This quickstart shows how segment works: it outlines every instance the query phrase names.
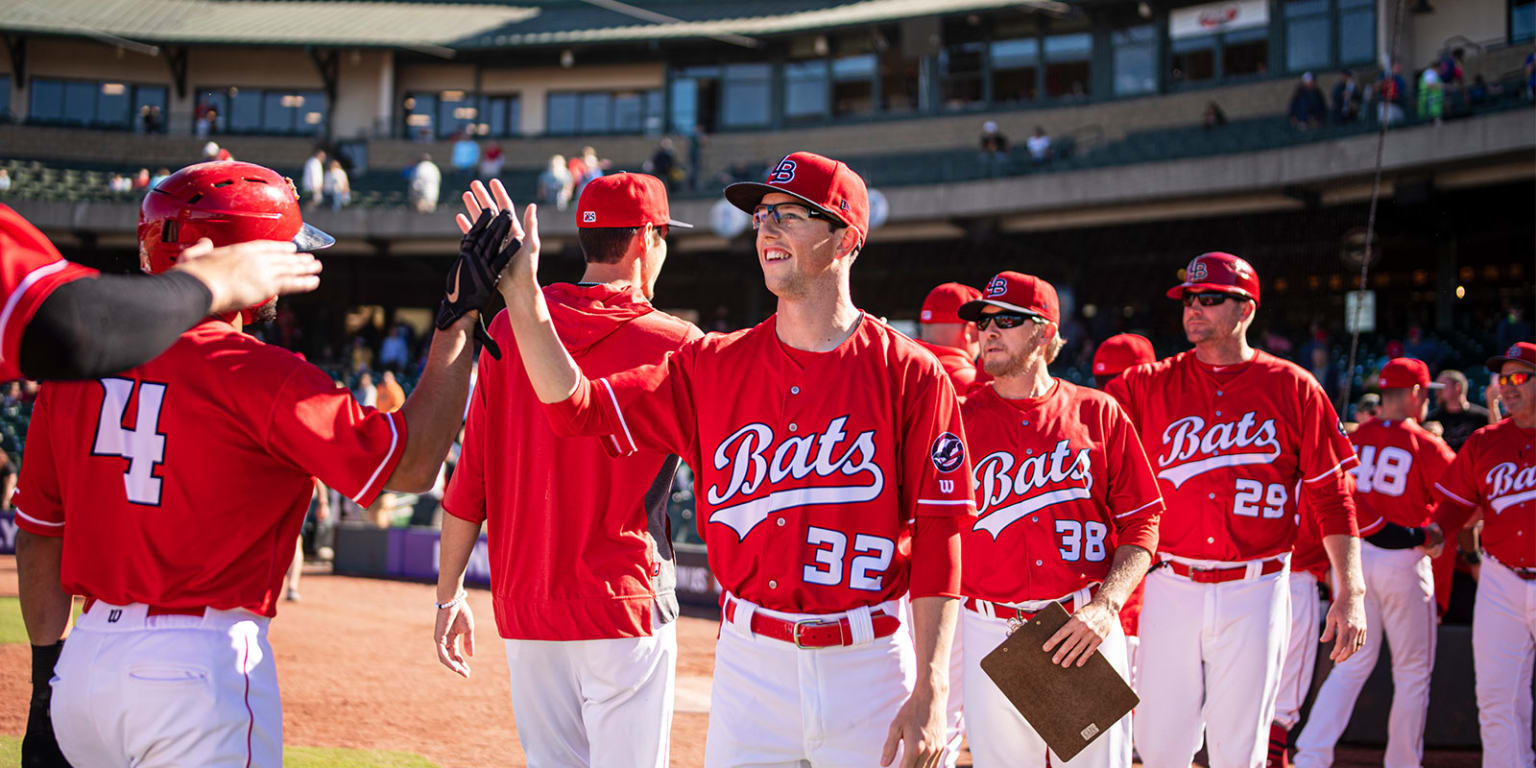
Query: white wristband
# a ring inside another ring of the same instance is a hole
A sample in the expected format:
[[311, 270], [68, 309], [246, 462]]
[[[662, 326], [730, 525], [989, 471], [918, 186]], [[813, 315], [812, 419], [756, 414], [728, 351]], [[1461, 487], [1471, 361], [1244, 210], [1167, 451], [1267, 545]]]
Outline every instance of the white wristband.
[[468, 595], [465, 591], [461, 590], [449, 601], [445, 602], [435, 602], [434, 604], [437, 610], [442, 610], [447, 609], [462, 603]]

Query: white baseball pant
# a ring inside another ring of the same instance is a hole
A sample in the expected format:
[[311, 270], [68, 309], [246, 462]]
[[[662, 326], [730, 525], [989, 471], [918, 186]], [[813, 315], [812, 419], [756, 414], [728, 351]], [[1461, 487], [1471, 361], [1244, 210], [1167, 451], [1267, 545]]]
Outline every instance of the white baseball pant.
[[1274, 721], [1288, 730], [1294, 728], [1299, 719], [1299, 713], [1309, 691], [1314, 673], [1320, 630], [1320, 602], [1317, 589], [1317, 579], [1310, 572], [1298, 571], [1289, 574], [1289, 588], [1291, 603], [1291, 625], [1276, 702]]
[[1385, 768], [1415, 768], [1421, 764], [1437, 631], [1437, 617], [1431, 561], [1416, 549], [1386, 550], [1362, 541], [1362, 564], [1367, 588], [1365, 599], [1367, 633], [1364, 645], [1347, 660], [1334, 666], [1318, 692], [1306, 727], [1297, 739], [1296, 767], [1325, 768], [1333, 763], [1334, 747], [1347, 726], [1360, 692], [1377, 663], [1383, 639], [1390, 645], [1394, 691], [1388, 723], [1388, 739], [1383, 761]]
[[204, 616], [149, 615], [147, 605], [116, 606], [96, 601], [80, 619], [61, 653], [52, 682], [51, 717], [59, 746], [72, 766], [132, 765], [138, 768], [185, 766], [281, 768], [282, 763], [282, 713], [277, 678], [267, 637], [268, 619], [241, 610], [205, 612]]
[[529, 766], [563, 768], [583, 768], [590, 766], [626, 768], [665, 768], [669, 762], [670, 729], [673, 717], [677, 646], [676, 623], [657, 625], [649, 637], [565, 641], [505, 640], [515, 724]]
[[1533, 708], [1532, 691], [1533, 664], [1536, 660], [1536, 581], [1524, 580], [1493, 558], [1484, 553], [1474, 610], [1472, 637], [1476, 691], [1478, 705], [1484, 768], [1527, 768], [1536, 763], [1531, 737]]
[[1205, 735], [1211, 768], [1257, 768], [1264, 766], [1290, 621], [1288, 568], [1266, 575], [1259, 574], [1260, 561], [1245, 563], [1182, 561], [1200, 567], [1250, 566], [1250, 576], [1241, 580], [1210, 584], [1197, 583], [1161, 567], [1147, 576], [1140, 632], [1138, 692], [1142, 700], [1133, 719], [1136, 748], [1146, 768], [1188, 768]]
[[[943, 764], [947, 768], [955, 768], [963, 748], [966, 729], [963, 711], [964, 667], [962, 622], [957, 620], [951, 647], [948, 709], [946, 715], [946, 743]], [[959, 613], [964, 614], [965, 610], [962, 606]]]
[[[788, 642], [752, 634], [750, 627], [754, 612], [789, 620], [838, 618], [842, 614], [797, 614], [772, 611], [729, 596], [736, 604], [731, 621], [723, 620], [717, 643], [705, 759], [705, 767], [799, 768], [807, 763], [818, 768], [877, 766], [892, 721], [915, 687], [916, 669], [912, 635], [904, 626], [888, 637], [857, 640], [855, 645], [803, 650]], [[900, 601], [890, 601], [875, 608], [910, 621]]]
[[[1044, 742], [980, 666], [981, 660], [1009, 636], [1008, 620], [984, 616], [974, 611], [962, 609], [961, 621], [965, 649], [964, 682], [965, 709], [970, 746], [975, 768], [1044, 768], [1049, 765], [1069, 768], [1129, 768], [1132, 764], [1131, 744], [1132, 728], [1129, 713], [1070, 761], [1062, 761]], [[1117, 620], [1111, 632], [1098, 649], [1123, 678], [1128, 676], [1128, 661], [1124, 633]]]

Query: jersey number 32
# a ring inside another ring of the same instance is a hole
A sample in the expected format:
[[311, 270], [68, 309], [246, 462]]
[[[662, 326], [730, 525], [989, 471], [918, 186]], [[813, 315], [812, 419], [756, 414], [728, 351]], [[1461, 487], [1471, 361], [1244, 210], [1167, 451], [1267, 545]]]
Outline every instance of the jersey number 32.
[[[158, 506], [161, 500], [162, 480], [154, 475], [154, 468], [165, 460], [165, 435], [159, 432], [158, 423], [166, 389], [164, 384], [117, 378], [100, 379], [104, 394], [91, 455], [117, 457], [129, 461], [124, 476], [124, 486], [128, 501], [136, 504]], [[128, 405], [137, 384], [138, 404], [135, 425], [131, 430], [123, 427]]]

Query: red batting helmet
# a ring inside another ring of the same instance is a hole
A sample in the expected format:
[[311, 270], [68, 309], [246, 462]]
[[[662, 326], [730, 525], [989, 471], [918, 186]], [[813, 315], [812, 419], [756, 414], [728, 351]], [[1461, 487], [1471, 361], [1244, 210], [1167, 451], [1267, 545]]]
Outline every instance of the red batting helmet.
[[183, 250], [205, 237], [218, 247], [255, 240], [292, 241], [300, 251], [315, 251], [332, 245], [335, 238], [302, 221], [298, 198], [291, 182], [271, 169], [248, 162], [216, 161], [189, 165], [166, 178], [147, 194], [141, 207], [138, 229], [141, 269], [156, 274], [173, 268]]
[[1232, 294], [1248, 298], [1258, 305], [1260, 298], [1260, 285], [1256, 272], [1248, 262], [1231, 254], [1220, 252], [1209, 252], [1195, 257], [1186, 268], [1185, 281], [1169, 290], [1166, 295], [1173, 299], [1180, 299], [1187, 293], [1216, 292]]

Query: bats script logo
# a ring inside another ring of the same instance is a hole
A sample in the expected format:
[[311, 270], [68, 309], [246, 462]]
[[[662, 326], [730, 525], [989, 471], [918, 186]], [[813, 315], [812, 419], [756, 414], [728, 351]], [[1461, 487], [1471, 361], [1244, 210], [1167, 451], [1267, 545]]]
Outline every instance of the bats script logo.
[[1187, 416], [1170, 423], [1161, 436], [1166, 450], [1157, 457], [1159, 479], [1168, 480], [1177, 489], [1191, 478], [1217, 469], [1246, 465], [1272, 463], [1281, 453], [1275, 419], [1271, 418], [1259, 424], [1254, 411], [1249, 411], [1236, 421], [1221, 422], [1207, 426], [1205, 420], [1197, 416]]
[[930, 457], [935, 467], [942, 473], [947, 473], [959, 468], [964, 463], [965, 451], [963, 441], [952, 433], [944, 432], [931, 444]]
[[[1020, 462], [1010, 451], [996, 451], [979, 460], [974, 471], [973, 489], [980, 491], [977, 513], [979, 517], [972, 530], [988, 532], [996, 539], [1004, 529], [1021, 519], [1050, 506], [1075, 500], [1090, 499], [1093, 480], [1090, 448], [1086, 447], [1073, 451], [1068, 439], [1060, 439], [1051, 450], [1032, 455]], [[998, 506], [1011, 499], [1017, 499], [1006, 506]]]
[[771, 184], [786, 184], [794, 179], [797, 166], [797, 162], [785, 157], [769, 174], [767, 180]]
[[1488, 488], [1488, 505], [1497, 514], [1511, 506], [1536, 499], [1536, 466], [1519, 467], [1513, 462], [1503, 462], [1492, 468], [1485, 477]]

